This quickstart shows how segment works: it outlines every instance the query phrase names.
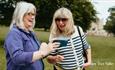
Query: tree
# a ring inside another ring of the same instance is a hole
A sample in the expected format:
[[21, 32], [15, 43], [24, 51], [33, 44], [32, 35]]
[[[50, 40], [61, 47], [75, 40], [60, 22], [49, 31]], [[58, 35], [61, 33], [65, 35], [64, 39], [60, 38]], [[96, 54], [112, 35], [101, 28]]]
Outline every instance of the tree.
[[90, 28], [90, 26], [91, 22], [96, 20], [96, 11], [94, 9], [92, 4], [90, 4], [92, 3], [86, 0], [39, 0], [39, 7], [38, 7], [39, 9], [38, 14], [39, 14], [37, 18], [38, 23], [37, 24], [38, 27], [42, 27], [46, 28], [46, 29], [50, 27], [52, 20], [53, 15], [55, 11], [56, 10], [61, 7], [66, 7], [72, 11], [74, 19], [76, 25], [80, 25], [83, 29], [85, 31]]
[[[33, 4], [33, 0], [1, 0], [0, 3], [0, 21], [1, 25], [4, 25], [9, 26], [11, 21], [14, 10], [15, 7], [17, 2], [20, 1], [25, 1], [32, 2]], [[1, 16], [2, 16], [2, 17], [1, 18]]]
[[18, 0], [1, 0], [0, 3], [0, 13], [3, 17], [4, 18], [0, 18], [0, 23], [3, 25], [9, 25], [11, 21], [13, 12], [15, 7], [15, 5], [17, 1]]
[[72, 11], [75, 23], [75, 25], [79, 25], [84, 29], [82, 30], [87, 31], [90, 27], [91, 22], [96, 20], [96, 11], [94, 9], [92, 3], [87, 0], [2, 0], [0, 3], [0, 15], [2, 14], [5, 18], [4, 17], [5, 22], [7, 20], [11, 21], [12, 16], [15, 6], [15, 5], [17, 2], [18, 1], [25, 1], [33, 3], [36, 7], [37, 8], [36, 23], [36, 27], [40, 27], [45, 28], [45, 30], [49, 29], [50, 25], [51, 26], [53, 15], [56, 10], [61, 7], [65, 7], [71, 10]]
[[114, 10], [115, 12], [115, 7], [112, 7], [111, 9], [110, 7], [108, 11], [110, 12], [110, 16], [109, 16], [105, 26], [104, 27], [104, 28], [107, 32], [112, 33], [115, 35], [115, 14]]
[[38, 9], [37, 14], [39, 15], [35, 16], [38, 18], [36, 18], [37, 24], [36, 22], [36, 27], [43, 28], [44, 28], [45, 31], [50, 28], [52, 22], [52, 18], [54, 13], [57, 8], [57, 2], [54, 0], [39, 0], [38, 4], [40, 4], [38, 6], [36, 5]]
[[94, 9], [92, 4], [90, 4], [92, 3], [86, 0], [73, 0], [73, 3], [71, 3], [69, 2], [69, 0], [68, 1], [68, 3], [70, 3], [70, 4], [67, 5], [70, 7], [70, 8], [72, 12], [74, 17], [75, 23], [76, 24], [81, 26], [85, 32], [89, 29], [92, 21], [96, 21], [96, 14], [95, 16], [96, 12]]

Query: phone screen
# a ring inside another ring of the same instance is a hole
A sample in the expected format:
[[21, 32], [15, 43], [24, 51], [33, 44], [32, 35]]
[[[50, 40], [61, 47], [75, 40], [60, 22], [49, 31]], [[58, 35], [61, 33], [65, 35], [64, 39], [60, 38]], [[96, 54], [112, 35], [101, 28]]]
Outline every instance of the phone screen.
[[66, 47], [68, 42], [67, 40], [55, 40], [52, 42], [59, 42], [60, 43], [60, 47]]

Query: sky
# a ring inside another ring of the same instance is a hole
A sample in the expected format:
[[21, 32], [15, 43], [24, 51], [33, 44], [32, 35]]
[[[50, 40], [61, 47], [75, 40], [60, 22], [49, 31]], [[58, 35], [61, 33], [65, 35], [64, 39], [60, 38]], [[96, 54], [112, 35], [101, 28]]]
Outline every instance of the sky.
[[109, 8], [114, 6], [115, 8], [115, 0], [92, 0], [92, 2], [94, 6], [94, 7], [97, 11], [98, 12], [97, 16], [105, 22], [106, 22], [106, 20], [109, 15], [108, 8], [109, 10]]

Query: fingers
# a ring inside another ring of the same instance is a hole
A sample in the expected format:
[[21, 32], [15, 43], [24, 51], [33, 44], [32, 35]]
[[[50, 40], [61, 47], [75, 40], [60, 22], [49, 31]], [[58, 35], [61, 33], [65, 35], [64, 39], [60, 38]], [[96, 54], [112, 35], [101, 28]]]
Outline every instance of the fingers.
[[88, 63], [84, 63], [83, 67], [85, 68], [91, 65], [91, 63], [87, 62]]
[[60, 55], [57, 55], [57, 59], [58, 58], [62, 60], [64, 59], [64, 56]]
[[54, 43], [48, 43], [48, 46], [54, 48], [54, 49], [60, 46], [60, 43], [56, 42]]
[[44, 52], [45, 55], [47, 55], [53, 51], [54, 51], [58, 48], [56, 47], [59, 47], [60, 43], [57, 42], [53, 43], [48, 43], [48, 44], [44, 42], [42, 44], [41, 42], [40, 50]]
[[56, 62], [61, 62], [64, 58], [62, 55], [56, 55]]
[[58, 45], [59, 47], [60, 43], [59, 42], [55, 42], [51, 44], [56, 45]]
[[47, 46], [47, 43], [43, 42], [42, 44], [41, 42], [41, 46]]

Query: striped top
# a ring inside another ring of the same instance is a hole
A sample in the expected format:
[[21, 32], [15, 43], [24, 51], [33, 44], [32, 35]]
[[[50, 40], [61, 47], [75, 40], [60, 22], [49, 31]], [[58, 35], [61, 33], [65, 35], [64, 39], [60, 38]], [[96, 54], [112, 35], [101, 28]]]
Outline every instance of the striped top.
[[[64, 60], [56, 64], [59, 66], [63, 69], [66, 70], [71, 70], [75, 69], [79, 67], [82, 67], [84, 63], [83, 55], [82, 54], [83, 50], [82, 46], [82, 42], [79, 35], [77, 28], [75, 26], [75, 33], [72, 34], [71, 37], [67, 38], [68, 41], [67, 46], [64, 46], [60, 47], [55, 51], [50, 54], [53, 55], [59, 54], [63, 56], [64, 56]], [[86, 49], [90, 48], [90, 47], [86, 40], [86, 36], [85, 35], [81, 29], [80, 27], [80, 31], [82, 36], [84, 47]], [[60, 38], [59, 36], [58, 38]], [[62, 36], [61, 37], [62, 39]]]

